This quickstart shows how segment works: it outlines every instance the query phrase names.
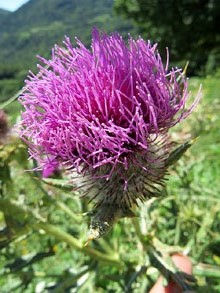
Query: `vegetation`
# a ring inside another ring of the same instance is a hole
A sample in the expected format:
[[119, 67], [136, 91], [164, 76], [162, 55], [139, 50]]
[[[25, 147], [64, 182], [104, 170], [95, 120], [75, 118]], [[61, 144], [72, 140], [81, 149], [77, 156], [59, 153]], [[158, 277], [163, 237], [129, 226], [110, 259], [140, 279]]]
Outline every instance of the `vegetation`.
[[114, 14], [112, 8], [113, 4], [113, 0], [105, 0], [104, 2], [100, 0], [84, 0], [80, 1], [74, 0], [40, 0], [36, 1], [30, 1], [18, 10], [8, 15], [7, 18], [0, 19], [0, 64], [15, 64], [23, 68], [29, 69], [29, 67], [36, 63], [36, 54], [49, 56], [51, 49], [55, 43], [61, 43], [65, 35], [70, 36], [73, 40], [76, 36], [89, 46], [91, 38], [91, 28], [95, 25], [108, 32], [113, 31], [121, 31], [125, 34], [130, 31], [132, 31], [132, 27], [131, 23]]
[[172, 59], [176, 64], [177, 60], [180, 64], [184, 64], [187, 60], [191, 62], [189, 70], [194, 74], [199, 72], [210, 73], [220, 65], [220, 56], [219, 52], [220, 38], [219, 26], [220, 12], [220, 2], [209, 0], [200, 1], [194, 0], [181, 0], [177, 1], [173, 0], [165, 1], [158, 0], [154, 1], [146, 0], [115, 0], [115, 10], [129, 19], [133, 19], [137, 25], [142, 36], [144, 36], [148, 39], [158, 42], [162, 49], [166, 47], [170, 48]]
[[[73, 191], [69, 183], [67, 174], [61, 172], [48, 179], [42, 179], [39, 171], [26, 171], [34, 168], [36, 163], [28, 159], [27, 148], [18, 138], [14, 126], [4, 139], [0, 138], [0, 293], [64, 292], [132, 292], [137, 293], [148, 292], [161, 272], [161, 256], [165, 259], [175, 252], [185, 252], [192, 258], [194, 273], [198, 283], [197, 292], [220, 292], [220, 223], [220, 186], [219, 177], [220, 161], [219, 118], [220, 104], [220, 72], [216, 69], [216, 73], [205, 77], [191, 77], [190, 84], [193, 96], [197, 92], [199, 85], [203, 83], [202, 100], [189, 119], [177, 126], [171, 134], [174, 141], [178, 139], [185, 141], [196, 138], [192, 146], [170, 171], [169, 181], [162, 197], [152, 199], [141, 206], [140, 210], [136, 210], [137, 217], [122, 219], [105, 238], [93, 242], [85, 247], [90, 216], [87, 212], [91, 209], [91, 205], [80, 198], [77, 191]], [[6, 15], [7, 21], [0, 15], [0, 106], [8, 115], [10, 127], [19, 120], [21, 108], [14, 95], [22, 86], [28, 68], [34, 66], [36, 53], [48, 55], [53, 42], [60, 42], [64, 34], [79, 35], [84, 41], [89, 40], [91, 27], [95, 25], [108, 31], [119, 30], [125, 33], [132, 28], [129, 22], [121, 22], [111, 13], [113, 1], [80, 1], [75, 12], [76, 1], [40, 0], [36, 1], [32, 0], [16, 12]], [[165, 271], [172, 275], [169, 262], [165, 262]], [[5, 42], [1, 41], [4, 34]]]
[[94, 25], [107, 32], [118, 31], [125, 35], [129, 32], [136, 32], [130, 21], [122, 19], [122, 17], [116, 15], [113, 11], [113, 0], [94, 0], [84, 0], [80, 1], [74, 0], [42, 0], [34, 1], [32, 0], [13, 13], [0, 13], [0, 101], [5, 101], [23, 85], [23, 81], [29, 69], [35, 71], [37, 62], [36, 55], [40, 55], [46, 57], [50, 56], [51, 50], [55, 43], [61, 43], [66, 35], [70, 36], [73, 42], [76, 36], [86, 44], [89, 45], [91, 40], [91, 30]]
[[194, 95], [201, 81], [204, 87], [202, 100], [197, 109], [188, 121], [179, 126], [172, 134], [173, 138], [179, 135], [184, 142], [188, 138], [185, 134], [191, 132], [194, 137], [199, 136], [193, 146], [179, 162], [177, 166], [170, 170], [171, 175], [167, 185], [166, 196], [151, 200], [142, 206], [140, 212], [136, 211], [138, 218], [121, 220], [105, 238], [94, 242], [85, 248], [87, 227], [89, 220], [89, 215], [84, 215], [91, 207], [79, 198], [78, 193], [71, 190], [65, 174], [57, 174], [54, 178], [42, 180], [39, 172], [31, 172], [23, 171], [34, 167], [34, 162], [28, 161], [26, 148], [18, 138], [11, 136], [7, 144], [1, 146], [0, 151], [1, 184], [0, 211], [0, 217], [1, 275], [0, 280], [1, 292], [71, 292], [91, 292], [147, 292], [158, 276], [158, 271], [152, 267], [152, 247], [156, 248], [157, 258], [159, 252], [164, 254], [176, 251], [187, 251], [192, 259], [194, 266], [194, 273], [200, 287], [198, 292], [219, 292], [220, 288], [219, 278], [220, 252], [219, 253], [220, 187], [218, 175], [220, 162], [218, 126], [220, 122], [218, 113], [220, 109], [219, 96], [219, 75], [205, 79], [193, 78], [190, 83]]

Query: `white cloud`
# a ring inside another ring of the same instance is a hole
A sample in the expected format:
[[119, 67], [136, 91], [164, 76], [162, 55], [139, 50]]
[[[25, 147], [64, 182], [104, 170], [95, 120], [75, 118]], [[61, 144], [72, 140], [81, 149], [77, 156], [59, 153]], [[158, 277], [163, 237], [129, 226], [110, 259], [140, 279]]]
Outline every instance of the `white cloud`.
[[4, 0], [0, 0], [0, 8], [5, 9], [10, 11], [14, 11], [16, 10], [25, 3], [29, 1], [30, 0], [6, 0], [8, 1]]

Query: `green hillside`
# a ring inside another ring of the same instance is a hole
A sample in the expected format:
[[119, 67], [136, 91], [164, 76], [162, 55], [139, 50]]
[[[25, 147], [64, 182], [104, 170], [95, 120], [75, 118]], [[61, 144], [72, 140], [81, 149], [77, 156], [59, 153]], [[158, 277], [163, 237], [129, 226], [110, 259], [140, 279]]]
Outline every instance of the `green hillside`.
[[125, 33], [132, 30], [130, 22], [123, 20], [113, 12], [113, 0], [80, 0], [31, 0], [15, 12], [9, 15], [0, 22], [0, 63], [4, 65], [15, 64], [23, 68], [29, 67], [35, 60], [35, 55], [38, 54], [48, 55], [54, 43], [60, 43], [66, 34], [73, 38], [76, 36], [88, 45], [90, 41], [91, 28], [95, 26], [108, 32], [116, 30]]
[[76, 36], [89, 46], [91, 39], [91, 29], [95, 26], [107, 32], [118, 31], [126, 36], [128, 32], [135, 32], [131, 22], [121, 18], [114, 13], [113, 6], [113, 0], [53, 0], [30, 0], [19, 9], [12, 13], [5, 12], [4, 16], [0, 14], [0, 102], [6, 101], [23, 86], [23, 81], [26, 76], [29, 69], [35, 70], [37, 61], [36, 55], [40, 55], [45, 57], [49, 57], [51, 53], [51, 49], [55, 43], [61, 44], [65, 35], [70, 36], [73, 41]]
[[4, 9], [0, 9], [0, 23], [2, 20], [2, 16], [5, 16], [10, 14], [10, 11]]

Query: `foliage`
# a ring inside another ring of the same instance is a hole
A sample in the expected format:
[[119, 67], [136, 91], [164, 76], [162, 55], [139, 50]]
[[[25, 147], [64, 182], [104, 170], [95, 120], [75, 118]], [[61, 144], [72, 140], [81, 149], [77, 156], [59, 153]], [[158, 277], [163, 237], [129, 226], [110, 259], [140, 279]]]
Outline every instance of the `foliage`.
[[177, 127], [172, 134], [173, 140], [178, 136], [183, 142], [189, 139], [185, 134], [191, 132], [195, 136], [200, 136], [175, 167], [170, 169], [171, 174], [164, 197], [153, 199], [141, 206], [136, 218], [121, 220], [105, 238], [95, 241], [85, 248], [87, 225], [90, 216], [85, 214], [90, 208], [87, 202], [79, 198], [77, 191], [72, 191], [66, 174], [59, 173], [52, 178], [43, 180], [38, 172], [23, 171], [35, 167], [35, 162], [27, 160], [27, 149], [15, 135], [9, 134], [7, 143], [0, 146], [0, 240], [1, 252], [0, 256], [1, 272], [0, 282], [1, 292], [134, 292], [147, 292], [158, 276], [158, 271], [151, 265], [164, 269], [175, 276], [172, 266], [165, 262], [165, 268], [161, 268], [161, 258], [169, 256], [173, 252], [185, 251], [191, 256], [194, 264], [194, 273], [199, 285], [198, 292], [219, 292], [220, 288], [219, 278], [220, 254], [219, 248], [220, 188], [218, 172], [220, 166], [219, 139], [218, 131], [220, 122], [218, 112], [220, 108], [219, 97], [219, 75], [201, 80], [197, 78], [191, 79], [191, 87], [194, 94], [200, 83], [204, 83], [203, 98], [197, 109], [188, 121]]
[[[172, 60], [182, 62], [190, 61], [190, 70], [195, 73], [202, 70], [204, 72], [206, 62], [210, 63], [207, 69], [209, 73], [217, 68], [220, 63], [220, 55], [218, 50], [220, 43], [219, 23], [220, 17], [220, 1], [205, 0], [201, 1], [195, 0], [186, 0], [177, 1], [173, 0], [165, 1], [157, 0], [153, 1], [147, 0], [115, 0], [115, 8], [118, 13], [134, 20], [138, 26], [142, 36], [144, 36], [148, 39], [157, 41], [162, 48], [167, 47], [171, 49]], [[214, 61], [210, 60], [210, 53]]]

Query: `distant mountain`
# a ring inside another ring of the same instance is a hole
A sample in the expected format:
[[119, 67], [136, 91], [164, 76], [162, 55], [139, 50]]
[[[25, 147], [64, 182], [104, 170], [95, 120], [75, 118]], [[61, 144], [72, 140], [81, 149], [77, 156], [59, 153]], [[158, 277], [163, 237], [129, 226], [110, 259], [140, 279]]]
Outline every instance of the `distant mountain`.
[[[11, 13], [10, 11], [3, 9], [0, 8], [0, 18], [3, 16], [5, 16]], [[1, 18], [0, 20], [1, 22]]]
[[113, 31], [118, 31], [125, 34], [134, 30], [130, 22], [125, 20], [114, 14], [113, 9], [113, 0], [40, 0], [31, 0], [16, 11], [7, 15], [0, 20], [0, 62], [1, 66], [17, 65], [22, 68], [27, 68], [36, 62], [35, 54], [39, 54], [48, 57], [54, 43], [61, 43], [65, 35], [69, 35], [74, 42], [75, 35], [89, 46], [91, 38], [91, 30], [94, 25], [100, 29], [108, 32]]
[[3, 22], [7, 16], [8, 16], [13, 12], [7, 11], [9, 10], [1, 9], [0, 7], [0, 31], [1, 29], [1, 22]]

